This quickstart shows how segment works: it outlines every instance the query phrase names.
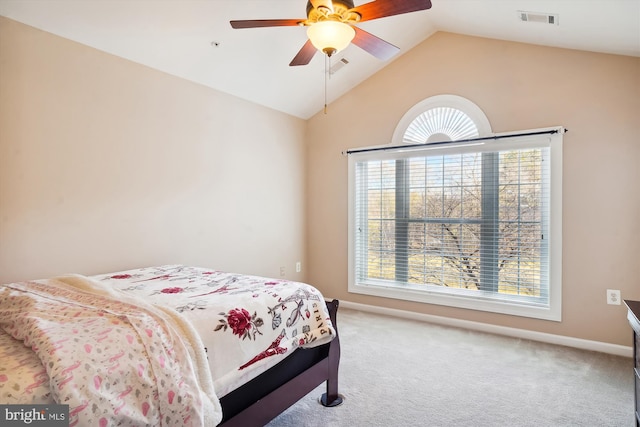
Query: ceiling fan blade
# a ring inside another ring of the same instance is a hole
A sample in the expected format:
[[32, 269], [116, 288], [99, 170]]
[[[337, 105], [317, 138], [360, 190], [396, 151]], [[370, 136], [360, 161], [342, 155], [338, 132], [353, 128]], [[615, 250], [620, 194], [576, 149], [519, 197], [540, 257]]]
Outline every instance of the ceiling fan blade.
[[431, 0], [385, 0], [376, 0], [356, 7], [350, 10], [361, 15], [360, 22], [391, 16], [429, 9], [432, 7]]
[[374, 35], [354, 26], [356, 34], [352, 42], [354, 44], [381, 60], [387, 60], [393, 57], [400, 49], [396, 46]]
[[307, 65], [311, 60], [315, 54], [317, 50], [313, 45], [310, 40], [308, 40], [293, 59], [289, 65], [294, 66]]
[[231, 26], [235, 29], [250, 28], [267, 27], [290, 26], [298, 26], [300, 22], [304, 22], [304, 19], [263, 19], [259, 20], [238, 20], [230, 21]]

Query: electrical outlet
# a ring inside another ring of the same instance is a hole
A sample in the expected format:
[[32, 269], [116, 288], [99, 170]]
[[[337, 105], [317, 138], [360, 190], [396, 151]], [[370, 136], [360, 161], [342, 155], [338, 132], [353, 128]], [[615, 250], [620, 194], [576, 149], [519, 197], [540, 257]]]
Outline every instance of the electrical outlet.
[[617, 290], [607, 289], [607, 304], [616, 305], [620, 305], [621, 303], [621, 295], [620, 290]]
[[301, 272], [301, 262], [299, 261], [297, 262], [296, 263], [296, 272], [299, 273]]
[[280, 268], [280, 276], [285, 276], [285, 268], [286, 267], [282, 266]]

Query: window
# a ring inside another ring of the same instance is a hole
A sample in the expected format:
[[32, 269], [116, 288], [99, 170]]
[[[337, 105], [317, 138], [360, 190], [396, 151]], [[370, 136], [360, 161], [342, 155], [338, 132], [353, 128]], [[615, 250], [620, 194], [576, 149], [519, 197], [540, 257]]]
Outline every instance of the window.
[[561, 251], [561, 159], [562, 127], [508, 134], [487, 136], [488, 121], [478, 119], [478, 111], [456, 99], [440, 97], [422, 104], [401, 121], [402, 131], [395, 134], [404, 144], [353, 151], [349, 155], [349, 241], [349, 291], [359, 293], [560, 321]]

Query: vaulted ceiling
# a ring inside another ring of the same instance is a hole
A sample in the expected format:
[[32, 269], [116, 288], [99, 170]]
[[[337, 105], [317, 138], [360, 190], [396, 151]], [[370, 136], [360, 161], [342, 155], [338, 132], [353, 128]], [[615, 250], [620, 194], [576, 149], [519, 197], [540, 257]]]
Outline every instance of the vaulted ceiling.
[[[0, 0], [0, 15], [118, 56], [304, 119], [311, 117], [324, 107], [326, 68], [349, 62], [330, 74], [326, 82], [328, 102], [334, 100], [436, 32], [441, 31], [573, 49], [640, 57], [640, 0], [432, 0], [432, 9], [364, 22], [358, 26], [399, 47], [401, 51], [388, 61], [378, 60], [353, 44], [327, 61], [324, 55], [316, 54], [307, 66], [290, 67], [289, 63], [307, 40], [305, 29], [297, 27], [232, 29], [228, 21], [241, 19], [306, 18], [304, 0]], [[522, 22], [521, 11], [555, 15], [555, 23]], [[356, 6], [369, 2], [355, 0]]]

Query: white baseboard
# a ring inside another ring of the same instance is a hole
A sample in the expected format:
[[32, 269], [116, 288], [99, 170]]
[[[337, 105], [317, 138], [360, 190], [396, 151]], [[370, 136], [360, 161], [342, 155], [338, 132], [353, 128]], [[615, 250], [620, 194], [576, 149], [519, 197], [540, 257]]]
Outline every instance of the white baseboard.
[[607, 343], [527, 330], [488, 324], [477, 322], [420, 313], [363, 304], [340, 300], [340, 306], [349, 309], [421, 321], [448, 326], [456, 327], [536, 341], [565, 346], [586, 350], [601, 352], [626, 357], [633, 357], [633, 348], [631, 347]]

